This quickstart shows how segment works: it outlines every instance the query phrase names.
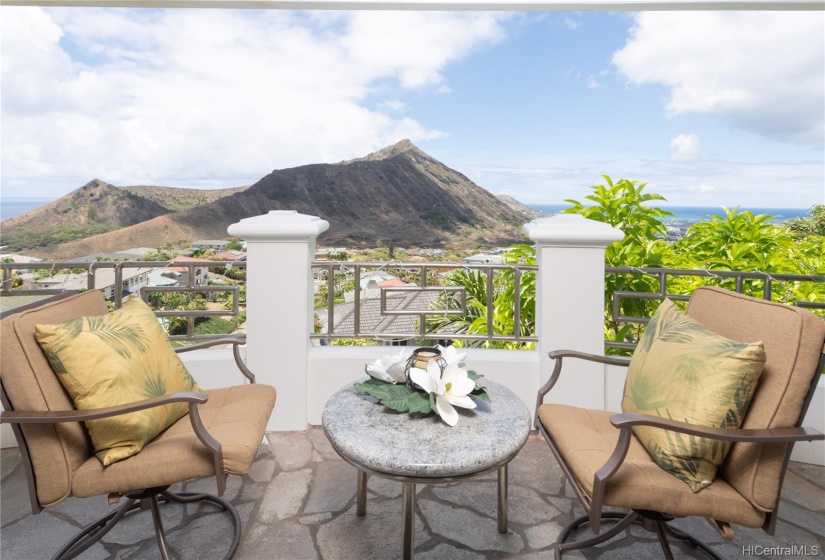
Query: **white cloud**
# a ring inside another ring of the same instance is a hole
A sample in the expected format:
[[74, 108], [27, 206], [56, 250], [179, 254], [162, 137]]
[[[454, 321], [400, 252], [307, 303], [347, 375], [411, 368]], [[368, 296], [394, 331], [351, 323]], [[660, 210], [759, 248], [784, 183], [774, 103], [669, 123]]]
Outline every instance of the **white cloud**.
[[448, 134], [400, 115], [399, 92], [415, 89], [425, 94], [450, 91], [443, 73], [448, 64], [503, 39], [502, 14], [423, 12], [295, 12], [275, 11], [42, 9], [2, 7], [2, 165], [4, 190], [28, 184], [61, 183], [61, 194], [96, 176], [118, 184], [230, 185], [247, 183], [274, 168], [358, 157], [406, 137], [418, 142]]
[[716, 189], [712, 185], [704, 184], [699, 185], [690, 186], [688, 190], [703, 193], [707, 193], [712, 192]]
[[774, 140], [822, 147], [825, 140], [825, 55], [822, 38], [825, 33], [825, 19], [819, 13], [803, 12], [643, 12], [638, 14], [626, 45], [613, 55], [613, 63], [632, 84], [662, 84], [670, 88], [666, 109], [669, 114], [700, 113], [714, 115], [747, 132]]
[[700, 144], [698, 136], [693, 134], [679, 134], [670, 140], [669, 145], [671, 152], [671, 158], [675, 160], [694, 160], [698, 159], [699, 155]]
[[568, 17], [564, 17], [563, 24], [567, 29], [572, 30], [576, 30], [581, 24], [580, 22], [572, 19]]

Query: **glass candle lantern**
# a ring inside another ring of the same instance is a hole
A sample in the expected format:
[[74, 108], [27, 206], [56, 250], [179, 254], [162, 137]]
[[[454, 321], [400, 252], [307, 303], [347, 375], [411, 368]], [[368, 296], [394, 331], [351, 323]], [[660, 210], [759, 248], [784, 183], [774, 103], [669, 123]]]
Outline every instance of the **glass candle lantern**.
[[439, 365], [439, 369], [443, 369], [446, 364], [439, 349], [431, 347], [425, 347], [414, 350], [407, 362], [405, 372], [406, 384], [414, 390], [423, 391], [421, 387], [413, 382], [410, 377], [410, 371], [413, 367], [426, 370], [429, 362], [434, 360]]

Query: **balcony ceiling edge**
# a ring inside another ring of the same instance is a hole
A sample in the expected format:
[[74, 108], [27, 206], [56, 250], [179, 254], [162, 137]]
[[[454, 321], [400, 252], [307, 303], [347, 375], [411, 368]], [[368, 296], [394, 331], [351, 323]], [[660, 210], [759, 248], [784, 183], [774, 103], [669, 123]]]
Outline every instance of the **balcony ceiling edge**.
[[701, 10], [780, 11], [825, 11], [825, 1], [821, 0], [585, 0], [376, 0], [142, 0], [0, 0], [0, 6], [86, 7], [158, 8], [276, 9], [291, 10], [421, 10], [444, 11], [697, 11]]

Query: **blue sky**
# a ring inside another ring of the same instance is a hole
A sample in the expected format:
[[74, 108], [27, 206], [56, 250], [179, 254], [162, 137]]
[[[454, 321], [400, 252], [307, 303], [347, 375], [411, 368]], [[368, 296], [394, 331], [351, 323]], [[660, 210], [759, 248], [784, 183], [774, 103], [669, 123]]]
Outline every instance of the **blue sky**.
[[821, 13], [652, 12], [644, 13], [575, 12], [471, 13], [427, 12], [284, 12], [274, 11], [43, 9], [2, 6], [0, 186], [2, 197], [60, 197], [96, 177], [120, 186], [143, 184], [207, 188], [252, 184], [273, 169], [356, 158], [405, 138], [495, 194], [508, 194], [531, 205], [584, 197], [603, 174], [643, 181], [674, 205], [805, 208], [825, 201], [825, 15]]

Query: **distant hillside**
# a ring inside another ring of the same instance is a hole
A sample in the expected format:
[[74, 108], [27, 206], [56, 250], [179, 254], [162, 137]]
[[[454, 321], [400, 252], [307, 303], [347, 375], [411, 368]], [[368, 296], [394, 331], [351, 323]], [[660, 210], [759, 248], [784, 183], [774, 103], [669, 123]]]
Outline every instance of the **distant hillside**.
[[497, 195], [498, 199], [506, 204], [514, 210], [522, 214], [527, 218], [532, 219], [549, 215], [546, 213], [535, 209], [523, 203], [508, 195]]
[[7, 246], [7, 250], [23, 250], [53, 245], [121, 228], [125, 228], [170, 212], [169, 210], [156, 202], [139, 196], [96, 179], [65, 196], [31, 212], [3, 221], [0, 225], [0, 244]]
[[23, 215], [3, 221], [0, 225], [0, 245], [8, 246], [6, 250], [18, 251], [45, 248], [80, 239], [88, 239], [100, 234], [136, 225], [160, 216], [210, 203], [222, 197], [244, 190], [246, 186], [229, 189], [205, 190], [150, 186], [116, 187], [96, 178], [82, 187], [57, 200]]
[[475, 244], [505, 244], [525, 239], [521, 230], [525, 217], [461, 174], [447, 167], [405, 140], [365, 157], [336, 164], [316, 164], [274, 171], [247, 189], [207, 204], [172, 214], [164, 214], [142, 223], [86, 239], [40, 250], [35, 255], [47, 258], [64, 258], [99, 251], [108, 251], [137, 246], [158, 246], [180, 239], [225, 238], [227, 226], [247, 217], [264, 214], [271, 210], [287, 209], [322, 217], [330, 222], [330, 228], [318, 241], [325, 245], [375, 246], [378, 241], [404, 246], [449, 247], [470, 247]]
[[248, 186], [220, 189], [198, 189], [152, 186], [132, 186], [123, 188], [123, 190], [145, 199], [151, 200], [172, 212], [178, 212], [211, 203], [221, 198], [246, 190]]

